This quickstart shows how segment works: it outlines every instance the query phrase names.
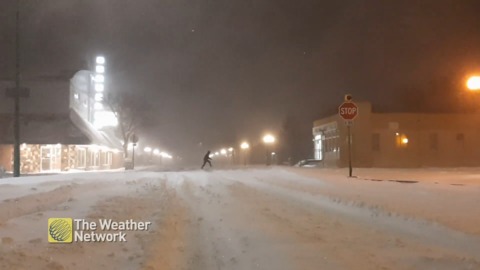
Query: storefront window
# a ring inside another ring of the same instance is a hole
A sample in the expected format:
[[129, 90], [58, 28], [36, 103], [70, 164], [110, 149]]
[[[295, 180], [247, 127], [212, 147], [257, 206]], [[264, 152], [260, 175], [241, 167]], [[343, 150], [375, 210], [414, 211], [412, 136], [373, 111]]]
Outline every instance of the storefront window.
[[41, 151], [41, 171], [59, 171], [61, 168], [61, 145], [42, 145], [40, 149]]

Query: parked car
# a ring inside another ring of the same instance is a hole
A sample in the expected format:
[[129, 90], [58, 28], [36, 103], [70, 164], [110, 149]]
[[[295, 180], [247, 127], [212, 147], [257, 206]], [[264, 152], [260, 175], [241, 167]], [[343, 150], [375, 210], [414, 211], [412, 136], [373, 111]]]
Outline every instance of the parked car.
[[293, 166], [298, 167], [318, 167], [322, 166], [322, 160], [312, 159], [305, 159], [300, 161], [296, 164]]

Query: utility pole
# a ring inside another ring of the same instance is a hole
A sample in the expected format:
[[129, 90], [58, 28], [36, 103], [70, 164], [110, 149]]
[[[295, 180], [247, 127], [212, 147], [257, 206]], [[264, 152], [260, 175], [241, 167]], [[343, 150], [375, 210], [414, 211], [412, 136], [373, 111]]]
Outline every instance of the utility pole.
[[13, 125], [14, 139], [14, 167], [13, 169], [14, 177], [20, 177], [20, 85], [20, 37], [20, 4], [18, 0], [16, 2], [16, 32], [15, 36], [16, 44], [16, 71], [15, 82], [14, 105], [14, 121]]

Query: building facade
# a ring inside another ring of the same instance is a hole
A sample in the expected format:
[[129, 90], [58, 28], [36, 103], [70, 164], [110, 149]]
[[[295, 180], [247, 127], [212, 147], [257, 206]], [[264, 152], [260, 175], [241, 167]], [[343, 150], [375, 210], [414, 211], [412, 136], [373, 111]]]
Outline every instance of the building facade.
[[[351, 128], [352, 164], [356, 167], [437, 167], [480, 166], [480, 113], [440, 113], [436, 114], [428, 113], [373, 113], [371, 103], [361, 102], [357, 104], [360, 111]], [[322, 159], [325, 166], [348, 167], [348, 139], [346, 123], [337, 114], [314, 122], [313, 127], [314, 154], [316, 159]]]
[[[30, 97], [21, 99], [20, 135], [21, 145], [21, 161], [20, 168], [22, 174], [68, 171], [77, 170], [102, 170], [119, 168], [123, 166], [122, 144], [115, 134], [113, 127], [96, 128], [90, 119], [89, 106], [94, 103], [93, 95], [89, 95], [89, 88], [91, 84], [91, 71], [79, 71], [71, 79], [57, 78], [42, 78], [26, 80], [22, 83], [30, 89]], [[12, 171], [13, 165], [13, 99], [3, 98], [0, 102], [0, 166], [7, 171]], [[0, 88], [6, 88], [13, 87], [13, 82], [1, 81]]]

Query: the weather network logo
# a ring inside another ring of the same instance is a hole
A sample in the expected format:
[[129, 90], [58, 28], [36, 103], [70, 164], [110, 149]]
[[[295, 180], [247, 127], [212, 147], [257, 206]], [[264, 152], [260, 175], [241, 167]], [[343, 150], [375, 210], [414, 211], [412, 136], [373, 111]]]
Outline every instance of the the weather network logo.
[[73, 223], [72, 218], [48, 218], [48, 242], [53, 243], [72, 243], [73, 237]]

